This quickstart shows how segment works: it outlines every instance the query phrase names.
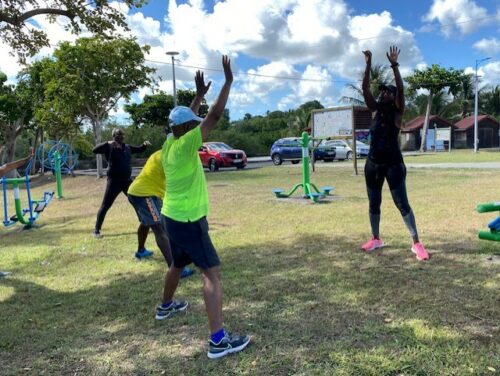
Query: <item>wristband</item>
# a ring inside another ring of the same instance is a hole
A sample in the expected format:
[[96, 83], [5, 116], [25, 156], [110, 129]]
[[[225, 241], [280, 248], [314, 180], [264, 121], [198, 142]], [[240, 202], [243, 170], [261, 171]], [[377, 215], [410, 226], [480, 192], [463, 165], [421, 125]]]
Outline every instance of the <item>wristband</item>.
[[392, 68], [400, 66], [399, 65], [399, 63], [393, 63], [395, 64], [391, 64], [391, 66]]

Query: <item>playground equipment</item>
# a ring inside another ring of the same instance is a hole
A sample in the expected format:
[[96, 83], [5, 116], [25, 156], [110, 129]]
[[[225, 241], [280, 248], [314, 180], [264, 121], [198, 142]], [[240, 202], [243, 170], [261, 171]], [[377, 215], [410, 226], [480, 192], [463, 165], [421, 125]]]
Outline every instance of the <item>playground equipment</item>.
[[59, 153], [61, 166], [60, 171], [63, 174], [72, 174], [78, 163], [78, 154], [74, 151], [70, 145], [57, 141], [49, 140], [40, 145], [37, 149], [36, 154], [36, 158], [44, 170], [55, 171], [55, 160], [54, 156], [56, 151]]
[[[493, 220], [488, 224], [489, 230], [483, 230], [479, 232], [479, 238], [481, 239], [495, 241], [500, 241], [500, 216], [497, 216], [497, 218]], [[486, 203], [477, 205], [476, 210], [480, 213], [490, 212], [495, 211], [500, 211], [500, 202], [493, 202], [491, 203]]]
[[277, 198], [285, 198], [289, 197], [301, 186], [303, 190], [303, 198], [309, 198], [315, 202], [319, 202], [320, 198], [330, 194], [330, 192], [335, 188], [327, 186], [321, 188], [321, 192], [310, 180], [310, 170], [309, 143], [311, 139], [307, 132], [303, 132], [301, 137], [302, 157], [302, 183], [296, 184], [289, 192], [285, 193], [285, 190], [281, 189], [274, 189], [273, 192]]
[[[43, 197], [38, 200], [33, 200], [31, 196], [30, 185], [31, 180], [29, 174], [35, 158], [31, 158], [25, 170], [25, 176], [22, 178], [6, 178], [4, 177], [0, 179], [3, 190], [4, 216], [3, 224], [7, 227], [19, 222], [27, 228], [31, 228], [35, 222], [54, 196], [54, 192], [44, 192]], [[59, 154], [56, 150], [53, 154], [58, 198], [62, 198], [61, 169], [61, 159]], [[7, 188], [12, 185], [14, 196], [15, 215], [9, 217], [7, 201]], [[22, 208], [19, 189], [19, 184], [24, 184], [27, 193], [28, 207]]]

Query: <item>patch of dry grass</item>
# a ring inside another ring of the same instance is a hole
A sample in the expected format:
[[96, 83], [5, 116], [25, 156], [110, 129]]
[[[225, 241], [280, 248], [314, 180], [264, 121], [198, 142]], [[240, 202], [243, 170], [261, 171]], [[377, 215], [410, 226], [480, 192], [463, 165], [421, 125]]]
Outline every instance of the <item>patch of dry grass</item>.
[[[477, 231], [497, 215], [474, 213], [476, 203], [499, 200], [500, 174], [490, 171], [410, 170], [407, 180], [409, 195], [422, 240], [433, 255], [429, 263], [418, 263], [410, 251], [410, 237], [385, 187], [382, 214], [381, 233], [388, 247], [367, 256], [358, 247], [370, 235], [364, 177], [352, 175], [351, 170], [319, 165], [312, 179], [319, 185], [334, 185], [339, 199], [320, 205], [278, 201], [272, 194], [272, 188], [289, 188], [301, 180], [300, 168], [285, 166], [207, 174], [212, 211], [209, 220], [212, 238], [223, 262], [224, 306], [225, 324], [233, 331], [250, 333], [254, 342], [241, 354], [210, 362], [204, 353], [208, 331], [202, 298], [199, 274], [181, 282], [177, 295], [190, 301], [188, 312], [165, 322], [154, 322], [154, 307], [160, 299], [165, 266], [151, 238], [148, 244], [156, 250], [154, 259], [140, 262], [134, 260], [137, 220], [125, 197], [119, 197], [105, 220], [101, 241], [90, 237], [106, 181], [90, 177], [64, 178], [65, 200], [54, 200], [39, 219], [40, 227], [25, 232], [17, 228], [1, 229], [0, 270], [9, 270], [14, 274], [0, 280], [0, 349], [1, 375], [44, 374], [121, 375], [125, 374], [218, 375], [247, 374], [256, 375], [492, 375], [500, 370], [499, 288], [500, 284], [499, 244], [477, 240]], [[34, 189], [39, 193], [49, 185], [43, 185]]]

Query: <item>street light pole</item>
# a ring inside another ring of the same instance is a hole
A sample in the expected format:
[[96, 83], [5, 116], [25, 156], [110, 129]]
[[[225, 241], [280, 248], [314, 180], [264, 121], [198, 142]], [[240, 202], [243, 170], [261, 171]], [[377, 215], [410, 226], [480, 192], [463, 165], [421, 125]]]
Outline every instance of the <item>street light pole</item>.
[[478, 67], [479, 64], [492, 58], [490, 57], [489, 57], [477, 60], [476, 58], [475, 63], [475, 97], [474, 118], [474, 153], [477, 153], [478, 149], [478, 123], [477, 119], [478, 115], [478, 77], [477, 73]]
[[173, 91], [174, 107], [178, 106], [177, 105], [176, 90], [175, 73], [175, 69], [174, 56], [178, 55], [180, 53], [176, 51], [170, 51], [165, 53], [170, 56], [171, 56], [172, 63], [172, 67], [173, 85]]

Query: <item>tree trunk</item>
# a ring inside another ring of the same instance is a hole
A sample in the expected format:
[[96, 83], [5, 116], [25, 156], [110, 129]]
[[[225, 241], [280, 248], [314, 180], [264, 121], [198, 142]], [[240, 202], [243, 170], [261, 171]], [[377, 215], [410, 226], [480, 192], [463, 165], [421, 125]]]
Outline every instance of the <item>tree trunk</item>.
[[43, 133], [43, 130], [41, 126], [38, 126], [36, 130], [35, 137], [33, 145], [33, 149], [34, 159], [32, 166], [32, 168], [30, 173], [33, 175], [36, 173], [36, 155], [37, 149], [39, 145], [38, 142], [39, 138], [42, 139], [41, 133]]
[[[25, 118], [22, 118], [13, 123], [9, 123], [5, 130], [5, 147], [4, 151], [2, 164], [8, 163], [14, 160], [17, 137], [20, 135], [24, 128], [23, 119]], [[17, 169], [7, 173], [6, 177], [18, 177]]]
[[432, 105], [433, 94], [434, 93], [430, 92], [428, 98], [426, 113], [423, 128], [421, 144], [419, 152], [425, 152], [426, 150], [426, 142], [428, 127], [430, 114]]
[[[101, 125], [100, 118], [95, 116], [92, 120], [94, 129], [94, 133], [96, 145], [100, 144], [102, 141], [101, 129]], [[96, 154], [97, 179], [98, 178], [102, 178], [104, 175], [103, 171], [102, 156], [101, 154]]]

